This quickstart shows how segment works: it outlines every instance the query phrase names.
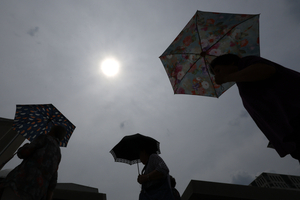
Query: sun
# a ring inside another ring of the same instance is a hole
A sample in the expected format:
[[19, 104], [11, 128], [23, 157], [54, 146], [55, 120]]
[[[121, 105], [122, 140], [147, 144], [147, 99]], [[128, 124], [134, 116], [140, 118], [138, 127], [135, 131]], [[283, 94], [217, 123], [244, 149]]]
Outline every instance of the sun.
[[119, 71], [120, 66], [119, 62], [115, 59], [111, 58], [108, 58], [104, 60], [101, 64], [101, 69], [103, 73], [107, 76], [112, 76], [116, 75]]

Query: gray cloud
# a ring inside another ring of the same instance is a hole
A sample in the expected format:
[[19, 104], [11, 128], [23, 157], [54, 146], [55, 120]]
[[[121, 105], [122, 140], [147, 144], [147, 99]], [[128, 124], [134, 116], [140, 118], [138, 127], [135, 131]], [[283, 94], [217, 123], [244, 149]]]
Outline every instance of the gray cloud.
[[120, 128], [123, 129], [125, 126], [125, 122], [121, 122], [120, 124]]
[[241, 110], [237, 118], [231, 120], [227, 123], [231, 126], [239, 126], [242, 120], [246, 119], [250, 116], [246, 110]]
[[248, 112], [246, 110], [242, 110], [240, 113], [239, 117], [242, 118], [248, 118], [250, 116]]
[[234, 173], [234, 175], [232, 175], [232, 179], [231, 183], [236, 184], [245, 185], [249, 185], [255, 178], [255, 177], [246, 172], [242, 171], [237, 171], [239, 172]]
[[289, 0], [288, 0], [286, 1], [287, 5], [287, 9], [285, 14], [288, 16], [291, 16], [291, 18], [299, 23], [299, 19], [300, 15], [299, 11], [300, 7], [300, 3], [299, 1]]
[[35, 27], [33, 28], [32, 28], [26, 33], [33, 37], [38, 33], [39, 29], [39, 27]]
[[[182, 194], [191, 179], [248, 184], [252, 174], [259, 174], [267, 169], [283, 173], [292, 173], [299, 174], [299, 164], [290, 157], [280, 158], [274, 149], [266, 148], [268, 142], [244, 109], [236, 86], [229, 89], [219, 99], [187, 95], [174, 95], [165, 71], [158, 57], [171, 43], [197, 10], [238, 13], [260, 13], [261, 55], [299, 71], [298, 58], [298, 47], [299, 23], [286, 13], [290, 6], [284, 1], [278, 0], [227, 1], [211, 0], [174, 1], [146, 0], [111, 1], [97, 0], [82, 1], [78, 0], [52, 1], [20, 1], [2, 0], [0, 4], [0, 39], [2, 43], [0, 50], [0, 69], [1, 117], [14, 118], [15, 104], [53, 103], [76, 127], [67, 148], [62, 149], [63, 158], [59, 170], [59, 182], [71, 182], [98, 188], [100, 192], [106, 193], [108, 198], [117, 200], [137, 199], [141, 186], [136, 182], [137, 174], [137, 167], [115, 162], [109, 151], [126, 135], [141, 133], [157, 139], [161, 145], [162, 158], [166, 161], [172, 175], [176, 178], [178, 191]], [[115, 56], [121, 63], [120, 73], [116, 77], [108, 78], [99, 72], [99, 62], [107, 56]], [[15, 158], [4, 167], [13, 168], [20, 163], [20, 159]], [[43, 45], [32, 42], [32, 37], [38, 36]], [[25, 33], [31, 37], [18, 37], [13, 33]]]

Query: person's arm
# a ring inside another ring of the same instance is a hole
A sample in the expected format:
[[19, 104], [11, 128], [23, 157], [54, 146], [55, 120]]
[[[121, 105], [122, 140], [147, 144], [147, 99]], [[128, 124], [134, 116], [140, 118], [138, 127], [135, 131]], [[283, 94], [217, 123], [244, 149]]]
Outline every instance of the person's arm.
[[20, 159], [24, 159], [31, 155], [34, 152], [35, 148], [31, 145], [28, 143], [26, 143], [26, 144], [22, 146], [22, 147], [18, 149], [17, 154], [17, 155]]
[[165, 176], [165, 174], [156, 170], [153, 171], [147, 174], [141, 175], [138, 176], [138, 182], [141, 184], [146, 183], [144, 182], [151, 181], [161, 179]]
[[30, 143], [28, 143], [24, 144], [21, 148], [18, 149], [17, 154], [17, 155], [20, 159], [24, 159], [31, 155], [35, 150], [41, 148], [45, 143], [45, 135], [40, 135], [34, 140]]
[[251, 65], [240, 71], [235, 72], [230, 74], [222, 75], [224, 74], [219, 74], [215, 76], [215, 79], [216, 83], [220, 85], [220, 84], [228, 82], [253, 82], [257, 81], [264, 80], [272, 76], [276, 71], [276, 70], [273, 66], [265, 64], [259, 63]]

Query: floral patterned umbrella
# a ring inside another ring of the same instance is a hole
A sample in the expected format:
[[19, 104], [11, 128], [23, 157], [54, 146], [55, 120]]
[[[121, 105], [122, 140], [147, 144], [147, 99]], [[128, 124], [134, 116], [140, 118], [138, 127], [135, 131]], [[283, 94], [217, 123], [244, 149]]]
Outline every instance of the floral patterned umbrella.
[[17, 131], [21, 135], [28, 139], [30, 141], [34, 140], [38, 135], [43, 134], [47, 134], [50, 130], [53, 125], [60, 125], [65, 127], [67, 133], [64, 139], [60, 142], [60, 146], [66, 147], [69, 140], [75, 128], [75, 126], [55, 107], [51, 104], [43, 104], [35, 105], [32, 104], [28, 105], [16, 105], [16, 112], [13, 125], [13, 129]]
[[229, 53], [235, 54], [241, 57], [249, 55], [260, 55], [259, 44], [259, 15], [238, 14], [218, 13], [197, 11], [193, 17], [177, 37], [160, 57], [172, 85], [175, 94], [184, 94], [208, 96], [217, 98], [221, 95], [234, 84], [233, 82], [220, 85], [216, 85], [214, 78], [209, 69], [209, 65], [212, 60], [218, 56]]

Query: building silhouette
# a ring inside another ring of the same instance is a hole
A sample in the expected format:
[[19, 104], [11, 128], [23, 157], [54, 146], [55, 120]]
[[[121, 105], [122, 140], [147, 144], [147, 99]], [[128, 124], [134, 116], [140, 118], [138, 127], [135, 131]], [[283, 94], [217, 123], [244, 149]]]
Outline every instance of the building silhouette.
[[268, 173], [263, 173], [255, 179], [249, 186], [242, 185], [223, 183], [211, 182], [205, 181], [191, 180], [187, 187], [181, 196], [182, 200], [296, 200], [300, 199], [300, 176], [294, 176], [278, 174]]
[[99, 193], [97, 188], [90, 187], [82, 185], [71, 183], [58, 183], [54, 191], [53, 200], [106, 200], [106, 194], [102, 193]]
[[[86, 186], [73, 183], [57, 183], [56, 187], [54, 191], [53, 200], [107, 200], [106, 196], [107, 195], [103, 193], [99, 193], [98, 189], [96, 188]], [[0, 170], [0, 181], [5, 178], [10, 171], [11, 171], [11, 169], [7, 169], [5, 170]]]
[[0, 171], [4, 165], [4, 163], [10, 160], [14, 153], [20, 146], [23, 142], [24, 142], [25, 138], [12, 129], [13, 121], [15, 120], [11, 119], [3, 118], [0, 117]]
[[250, 186], [262, 187], [267, 188], [275, 188], [292, 189], [299, 190], [300, 188], [300, 178], [299, 176], [287, 175], [271, 173], [263, 173], [257, 177], [254, 181], [250, 183]]

